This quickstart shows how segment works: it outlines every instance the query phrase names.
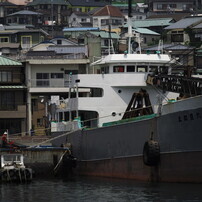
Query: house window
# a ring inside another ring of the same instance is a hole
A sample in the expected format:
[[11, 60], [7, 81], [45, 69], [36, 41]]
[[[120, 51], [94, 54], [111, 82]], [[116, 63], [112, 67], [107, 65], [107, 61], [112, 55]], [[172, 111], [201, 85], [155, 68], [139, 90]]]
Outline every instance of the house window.
[[44, 36], [40, 36], [40, 40], [41, 42], [44, 41]]
[[172, 31], [171, 34], [171, 42], [183, 42], [184, 41], [183, 36], [183, 31]]
[[37, 118], [37, 126], [39, 127], [43, 126], [43, 118], [39, 118], [38, 120]]
[[162, 10], [167, 10], [168, 6], [168, 4], [162, 4]]
[[11, 82], [12, 80], [12, 72], [4, 71], [0, 71], [0, 82]]
[[57, 79], [56, 78], [58, 79], [61, 78], [64, 78], [63, 73], [51, 73], [51, 78]]
[[176, 8], [178, 6], [175, 4], [169, 4], [169, 7], [172, 8]]
[[29, 48], [32, 46], [32, 36], [21, 36], [21, 44], [22, 48], [28, 49]]
[[121, 20], [113, 19], [112, 21], [112, 25], [121, 25], [122, 23], [122, 21]]
[[0, 37], [0, 42], [2, 43], [6, 43], [4, 42], [8, 43], [9, 41], [9, 37]]
[[124, 66], [114, 66], [113, 68], [113, 72], [124, 72]]
[[109, 39], [104, 39], [104, 46], [109, 46]]
[[1, 91], [3, 92], [0, 91], [0, 110], [14, 110], [15, 108], [15, 93], [13, 92], [5, 92]]
[[189, 9], [193, 8], [193, 5], [191, 4], [187, 4], [183, 5], [183, 10], [191, 10]]
[[49, 73], [37, 73], [36, 76], [37, 81], [36, 82], [37, 86], [39, 86], [44, 87], [49, 86]]
[[80, 45], [85, 43], [85, 40], [83, 38], [79, 38], [78, 40], [78, 44], [80, 44]]
[[102, 19], [101, 22], [102, 27], [104, 25], [109, 25], [109, 20], [107, 19]]
[[60, 45], [62, 44], [62, 40], [57, 40], [57, 44]]
[[87, 21], [86, 18], [82, 18], [81, 21], [82, 22], [86, 22]]
[[157, 10], [162, 10], [163, 7], [162, 4], [157, 4]]
[[75, 11], [82, 12], [82, 8], [76, 8]]

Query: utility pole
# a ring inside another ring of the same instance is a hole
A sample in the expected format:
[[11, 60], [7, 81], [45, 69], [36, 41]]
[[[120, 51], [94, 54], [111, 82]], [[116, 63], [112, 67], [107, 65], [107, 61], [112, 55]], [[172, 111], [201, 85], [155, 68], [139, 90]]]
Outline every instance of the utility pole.
[[52, 33], [51, 34], [53, 39], [53, 0], [51, 0], [51, 22], [52, 30], [51, 31]]

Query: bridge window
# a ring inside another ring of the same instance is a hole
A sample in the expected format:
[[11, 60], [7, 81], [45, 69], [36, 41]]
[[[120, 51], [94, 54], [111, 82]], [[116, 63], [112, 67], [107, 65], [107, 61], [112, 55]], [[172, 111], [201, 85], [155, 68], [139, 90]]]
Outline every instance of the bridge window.
[[101, 73], [105, 73], [105, 74], [109, 73], [109, 66], [105, 66], [107, 67], [101, 67]]
[[158, 74], [158, 66], [150, 66], [149, 68], [149, 72], [153, 72], [154, 74]]
[[127, 72], [135, 72], [135, 66], [130, 66], [132, 65], [128, 66], [127, 67]]
[[124, 72], [124, 66], [114, 66], [113, 68], [113, 72]]
[[163, 74], [167, 74], [168, 72], [168, 67], [166, 66], [160, 66], [160, 72]]
[[137, 66], [137, 72], [147, 72], [148, 67], [146, 66]]

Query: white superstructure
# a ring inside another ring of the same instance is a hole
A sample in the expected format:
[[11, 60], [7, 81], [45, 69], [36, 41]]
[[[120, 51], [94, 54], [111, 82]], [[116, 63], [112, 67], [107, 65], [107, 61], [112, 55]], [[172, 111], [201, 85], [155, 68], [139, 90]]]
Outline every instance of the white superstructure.
[[[85, 121], [84, 126], [91, 127], [102, 126], [103, 123], [111, 121], [116, 121], [121, 119], [129, 103], [134, 92], [139, 92], [140, 88], [144, 89], [149, 93], [151, 102], [153, 106], [154, 112], [157, 112], [160, 102], [170, 99], [174, 99], [179, 95], [174, 93], [164, 93], [164, 94], [152, 86], [149, 86], [146, 82], [148, 74], [168, 73], [170, 65], [172, 62], [169, 55], [159, 54], [135, 54], [112, 54], [96, 61], [92, 64], [98, 73], [96, 74], [85, 74], [71, 75], [72, 88], [71, 92], [76, 90], [76, 97], [64, 100], [67, 107], [62, 109], [58, 109], [56, 113], [64, 113], [67, 111], [76, 111], [81, 118], [81, 121]], [[57, 131], [57, 124], [54, 123], [55, 131]], [[64, 126], [70, 125], [63, 121]], [[61, 127], [61, 122], [59, 124], [62, 130], [66, 127]]]

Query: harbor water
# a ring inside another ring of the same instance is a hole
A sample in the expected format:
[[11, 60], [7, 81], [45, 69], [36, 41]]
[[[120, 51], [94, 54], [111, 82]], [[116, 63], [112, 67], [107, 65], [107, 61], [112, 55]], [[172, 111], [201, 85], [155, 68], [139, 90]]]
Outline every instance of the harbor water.
[[26, 184], [0, 184], [0, 202], [33, 202], [35, 201], [40, 202], [44, 201], [51, 202], [65, 202], [69, 201], [74, 202], [78, 202], [82, 201], [89, 202], [125, 202], [129, 201], [140, 202], [168, 202], [173, 202], [184, 201], [191, 202], [202, 201], [202, 184], [193, 184], [171, 183], [158, 183], [140, 182], [129, 180], [124, 180], [104, 178], [92, 178], [82, 177], [71, 180], [65, 181], [57, 179], [51, 179], [47, 180], [41, 179], [34, 180], [30, 183]]

